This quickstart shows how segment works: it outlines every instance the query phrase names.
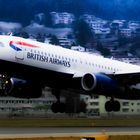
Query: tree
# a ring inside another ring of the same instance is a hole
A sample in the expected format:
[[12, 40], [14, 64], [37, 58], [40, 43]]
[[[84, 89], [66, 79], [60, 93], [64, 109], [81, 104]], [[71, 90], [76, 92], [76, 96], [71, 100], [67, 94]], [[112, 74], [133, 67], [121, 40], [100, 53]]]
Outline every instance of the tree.
[[118, 40], [119, 44], [119, 48], [120, 47], [124, 46], [131, 42], [130, 38], [124, 37], [126, 36], [119, 35]]
[[97, 44], [96, 49], [101, 52], [102, 55], [105, 56], [109, 56], [111, 53], [109, 49], [104, 47], [103, 47], [102, 43], [98, 41]]
[[41, 33], [38, 33], [36, 39], [38, 40], [36, 41], [43, 42], [45, 41], [45, 35]]
[[86, 50], [86, 45], [92, 37], [93, 35], [93, 34], [90, 27], [89, 26], [84, 20], [81, 19], [77, 20], [74, 24], [73, 31], [74, 29], [74, 34], [78, 44], [85, 47]]
[[22, 31], [17, 34], [15, 35], [18, 36], [25, 38], [29, 38], [29, 34], [27, 32], [23, 31]]
[[54, 35], [51, 35], [50, 42], [51, 44], [56, 45], [60, 45], [59, 39]]

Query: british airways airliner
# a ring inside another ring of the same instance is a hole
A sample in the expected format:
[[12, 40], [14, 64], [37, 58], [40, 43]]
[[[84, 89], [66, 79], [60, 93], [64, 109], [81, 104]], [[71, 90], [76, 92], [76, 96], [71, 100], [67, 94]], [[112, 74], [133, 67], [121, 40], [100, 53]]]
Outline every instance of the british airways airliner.
[[55, 112], [60, 111], [60, 112], [64, 111], [64, 106], [60, 103], [59, 94], [61, 89], [71, 90], [75, 92], [75, 93], [91, 95], [103, 95], [107, 97], [111, 97], [110, 101], [106, 102], [105, 107], [107, 111], [120, 111], [120, 103], [113, 98], [128, 99], [135, 100], [140, 98], [140, 66], [130, 64], [98, 56], [84, 52], [79, 52], [49, 44], [47, 44], [19, 37], [12, 36], [8, 36], [0, 35], [0, 69], [2, 88], [6, 92], [2, 92], [1, 95], [7, 96], [5, 95], [24, 98], [36, 98], [41, 96], [41, 91], [42, 87], [47, 86], [52, 88], [54, 92], [53, 94], [57, 97], [58, 101], [52, 105], [52, 110]]

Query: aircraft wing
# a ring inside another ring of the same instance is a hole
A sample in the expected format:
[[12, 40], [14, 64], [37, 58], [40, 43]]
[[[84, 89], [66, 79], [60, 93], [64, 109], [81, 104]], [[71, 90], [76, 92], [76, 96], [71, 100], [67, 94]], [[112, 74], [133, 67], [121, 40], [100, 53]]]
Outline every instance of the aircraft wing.
[[120, 83], [123, 83], [124, 85], [124, 83], [129, 85], [133, 84], [137, 84], [140, 83], [140, 71], [128, 71], [130, 70], [123, 72], [124, 71], [114, 73], [114, 74], [110, 76], [115, 79]]
[[[132, 84], [136, 84], [140, 83], [140, 71], [131, 71], [127, 70], [129, 71], [123, 71], [117, 72], [113, 74], [109, 74], [101, 73], [108, 76], [116, 80], [121, 84], [132, 85]], [[73, 77], [74, 78], [79, 78], [84, 77], [82, 76], [86, 73], [80, 73], [78, 72], [74, 74]]]
[[128, 70], [126, 71], [121, 71], [115, 72], [115, 75], [119, 75], [128, 74], [138, 74], [139, 73], [140, 75], [140, 71], [136, 70], [135, 71], [133, 70]]
[[77, 72], [73, 74], [73, 78], [80, 78], [86, 73]]

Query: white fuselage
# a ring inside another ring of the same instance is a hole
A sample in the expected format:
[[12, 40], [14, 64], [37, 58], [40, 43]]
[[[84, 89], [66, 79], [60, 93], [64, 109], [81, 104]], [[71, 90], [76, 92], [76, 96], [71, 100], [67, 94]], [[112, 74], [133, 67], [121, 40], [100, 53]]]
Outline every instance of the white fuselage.
[[[75, 76], [81, 76], [85, 74], [86, 73], [96, 73], [115, 74], [129, 71], [130, 73], [133, 72], [140, 72], [140, 66], [138, 66], [118, 61], [102, 57], [103, 56], [98, 56], [84, 52], [80, 52], [67, 49], [57, 46], [42, 43], [18, 37], [8, 36], [0, 36], [0, 59], [14, 62], [41, 68], [53, 71], [57, 71], [58, 72], [72, 74]], [[22, 45], [16, 44], [17, 41], [24, 42], [34, 45], [38, 47], [30, 47]], [[14, 45], [21, 49], [21, 51], [17, 51], [10, 47], [9, 44], [10, 40], [11, 42], [12, 40]]]

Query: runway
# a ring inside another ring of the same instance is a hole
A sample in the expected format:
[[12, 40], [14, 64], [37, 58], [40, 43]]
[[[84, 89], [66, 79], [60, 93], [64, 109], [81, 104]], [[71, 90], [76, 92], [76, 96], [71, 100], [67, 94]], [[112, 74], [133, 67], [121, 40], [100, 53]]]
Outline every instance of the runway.
[[16, 127], [18, 128], [0, 128], [0, 138], [10, 138], [25, 137], [23, 138], [30, 137], [52, 137], [69, 136], [91, 136], [100, 134], [115, 135], [119, 134], [120, 135], [132, 135], [136, 134], [139, 135], [140, 133], [140, 127], [49, 127], [43, 128], [45, 127], [35, 128], [20, 128]]

